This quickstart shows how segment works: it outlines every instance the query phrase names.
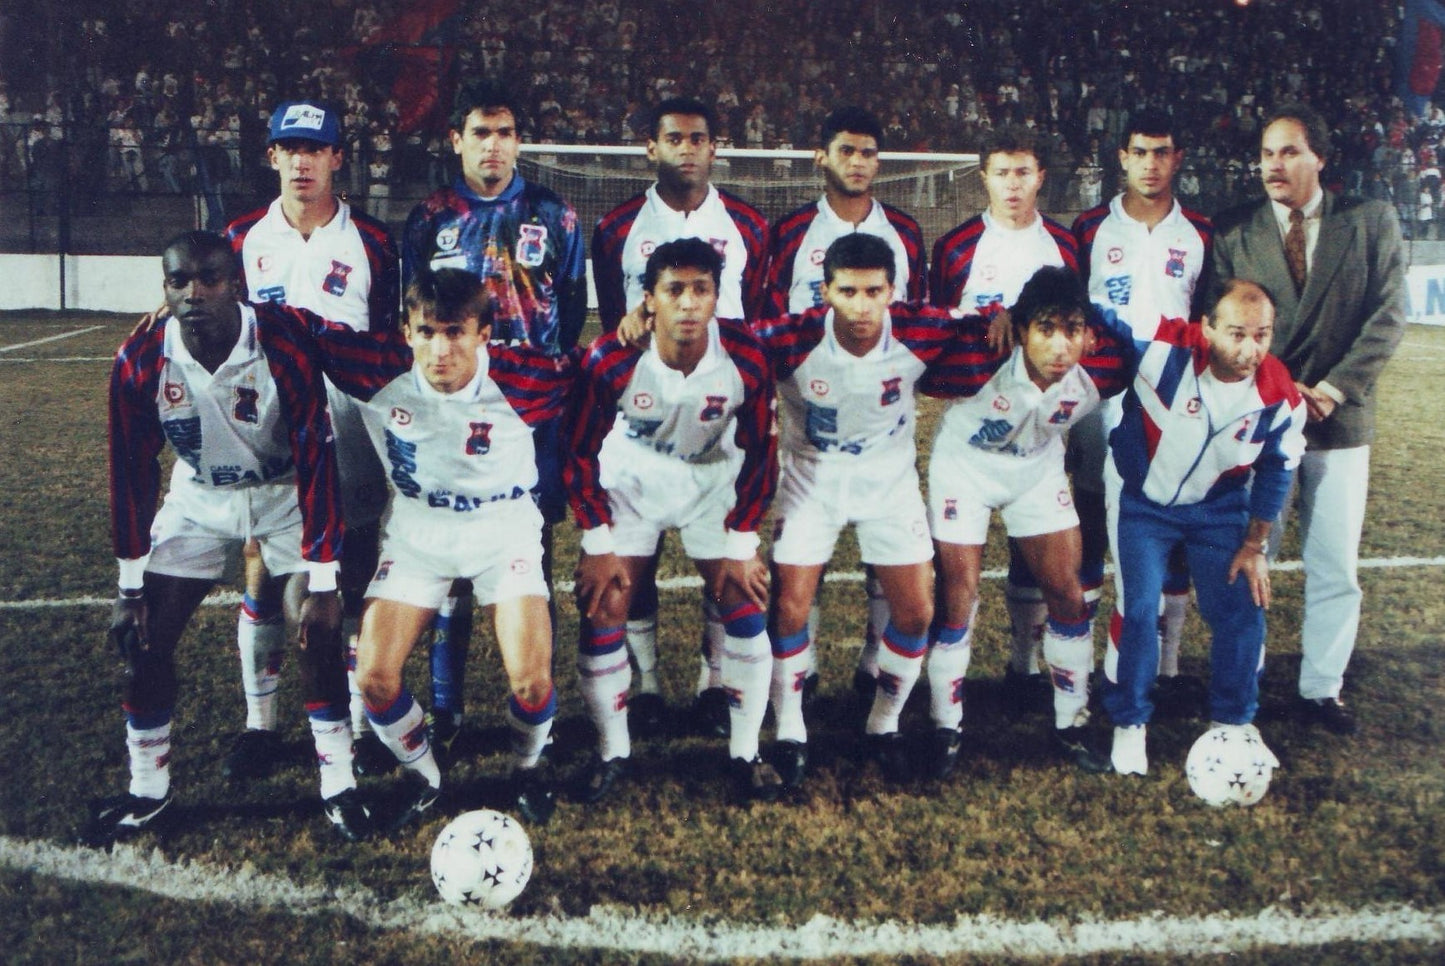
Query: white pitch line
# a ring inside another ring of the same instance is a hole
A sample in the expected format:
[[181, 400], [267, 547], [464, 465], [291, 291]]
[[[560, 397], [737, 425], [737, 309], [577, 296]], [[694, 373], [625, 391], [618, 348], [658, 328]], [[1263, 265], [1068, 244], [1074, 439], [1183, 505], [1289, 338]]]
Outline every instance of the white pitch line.
[[1254, 952], [1263, 947], [1302, 948], [1342, 942], [1402, 942], [1445, 943], [1445, 911], [1392, 904], [1354, 910], [1324, 906], [1301, 912], [1270, 907], [1252, 915], [1166, 916], [1157, 912], [1130, 920], [1018, 921], [987, 915], [959, 916], [950, 924], [927, 925], [895, 921], [850, 922], [819, 914], [799, 926], [767, 926], [661, 914], [632, 914], [613, 907], [593, 907], [585, 917], [490, 915], [412, 896], [386, 902], [361, 885], [306, 884], [244, 866], [239, 869], [209, 866], [197, 861], [170, 863], [159, 850], [120, 845], [112, 852], [0, 836], [0, 865], [69, 881], [125, 887], [180, 901], [223, 902], [243, 909], [274, 909], [293, 916], [346, 915], [379, 930], [476, 940], [518, 942], [541, 947], [661, 955], [683, 960], [931, 956], [1058, 958], [1114, 954], [1195, 956]]
[[114, 356], [107, 356], [103, 357], [0, 357], [0, 364], [8, 363], [15, 364], [60, 363], [114, 363]]
[[[110, 606], [114, 601], [114, 597], [82, 596], [81, 597], [0, 601], [0, 611], [23, 611], [98, 606]], [[1359, 561], [1359, 569], [1391, 569], [1445, 567], [1445, 557], [1393, 557], [1363, 559]], [[694, 574], [661, 579], [657, 581], [658, 589], [664, 591], [694, 589], [702, 586], [702, 579]], [[241, 602], [240, 594], [233, 591], [222, 591], [211, 594], [202, 602], [202, 606], [235, 606]], [[825, 582], [862, 583], [866, 575], [862, 572], [828, 572], [824, 578]], [[1281, 560], [1271, 564], [1271, 570], [1277, 572], [1298, 572], [1303, 568], [1300, 560]], [[1000, 580], [1008, 576], [1005, 569], [985, 570], [981, 575], [984, 579]], [[557, 594], [571, 594], [574, 588], [572, 581], [559, 581], [553, 586]], [[1112, 565], [1106, 565], [1105, 574], [1113, 573]]]
[[0, 353], [4, 353], [70, 338], [106, 328], [104, 325], [96, 325], [85, 328], [55, 335], [23, 343], [0, 347]]

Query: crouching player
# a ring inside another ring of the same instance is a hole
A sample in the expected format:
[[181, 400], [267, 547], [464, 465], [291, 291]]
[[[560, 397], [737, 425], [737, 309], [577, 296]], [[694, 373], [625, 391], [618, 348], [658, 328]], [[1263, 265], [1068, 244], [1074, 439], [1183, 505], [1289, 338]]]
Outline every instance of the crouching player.
[[[723, 259], [708, 242], [689, 237], [659, 245], [646, 261], [643, 308], [653, 319], [654, 334], [648, 347], [624, 346], [615, 334], [602, 336], [587, 350], [572, 432], [573, 454], [565, 469], [569, 498], [583, 535], [576, 584], [581, 621], [578, 662], [585, 705], [599, 733], [599, 747], [578, 791], [584, 801], [600, 801], [626, 774], [630, 752], [626, 703], [632, 675], [625, 646], [626, 620], [632, 592], [647, 567], [662, 531], [675, 527], [724, 618], [722, 681], [729, 700], [729, 751], [735, 780], [743, 800], [776, 798], [781, 783], [775, 770], [759, 757], [759, 733], [766, 708], [772, 655], [766, 630], [767, 570], [757, 554], [758, 529], [773, 493], [776, 457], [771, 428], [772, 381], [762, 350], [744, 322], [715, 318]], [[736, 459], [723, 441], [730, 435], [736, 443]]]
[[[241, 303], [241, 268], [226, 239], [209, 232], [189, 232], [171, 241], [163, 252], [164, 292], [168, 315], [133, 332], [118, 353], [111, 375], [109, 429], [112, 527], [121, 585], [110, 632], [129, 668], [123, 698], [131, 776], [128, 794], [103, 802], [81, 836], [97, 846], [161, 822], [170, 804], [171, 722], [178, 692], [174, 650], [192, 614], [246, 540], [255, 538], [270, 577], [261, 584], [259, 606], [282, 609], [293, 628], [299, 626], [303, 688], [318, 760], [325, 815], [343, 836], [354, 841], [370, 833], [370, 812], [356, 792], [336, 580], [341, 539], [340, 496], [324, 386], [301, 317], [293, 308]], [[160, 453], [168, 439], [177, 456], [168, 493], [160, 509]]]
[[1274, 305], [1268, 293], [1256, 283], [1235, 279], [1226, 284], [1202, 326], [1164, 320], [1153, 333], [1136, 333], [1105, 309], [1105, 320], [1122, 337], [1135, 374], [1124, 401], [1122, 421], [1110, 436], [1112, 457], [1123, 487], [1111, 510], [1118, 523], [1110, 528], [1119, 572], [1122, 627], [1111, 629], [1103, 704], [1115, 726], [1111, 760], [1117, 773], [1147, 773], [1146, 726], [1153, 710], [1148, 696], [1160, 662], [1156, 623], [1171, 547], [1183, 541], [1201, 615], [1212, 630], [1209, 710], [1213, 726], [1253, 726], [1270, 591], [1265, 540], [1284, 505], [1294, 469], [1303, 454], [1306, 408], [1286, 367], [1268, 352], [1273, 333]]
[[339, 389], [361, 402], [363, 418], [388, 474], [390, 497], [382, 523], [380, 562], [367, 591], [357, 651], [357, 679], [374, 731], [410, 774], [403, 806], [390, 824], [394, 830], [424, 814], [438, 799], [442, 775], [429, 742], [422, 709], [403, 685], [403, 665], [457, 579], [471, 580], [478, 603], [493, 606], [498, 646], [509, 681], [508, 721], [512, 732], [514, 804], [524, 819], [537, 825], [549, 820], [556, 800], [538, 767], [557, 707], [551, 674], [551, 625], [542, 566], [541, 515], [530, 493], [538, 479], [532, 427], [565, 411], [574, 372], [570, 356], [551, 357], [531, 347], [490, 344], [489, 306], [481, 280], [459, 269], [420, 270], [405, 290], [402, 332], [365, 333], [317, 320], [316, 332], [327, 375]]
[[929, 512], [939, 574], [938, 608], [927, 663], [934, 733], [929, 765], [932, 778], [944, 779], [954, 771], [961, 744], [964, 680], [970, 660], [984, 543], [992, 510], [1000, 510], [1006, 527], [1040, 585], [1049, 609], [1042, 647], [1053, 685], [1055, 726], [1051, 742], [1058, 753], [1088, 771], [1109, 771], [1108, 756], [1096, 748], [1088, 732], [1088, 679], [1093, 666], [1092, 619], [1078, 576], [1081, 553], [1080, 531], [1064, 466], [1064, 435], [1075, 422], [1098, 405], [1101, 393], [1122, 389], [1120, 360], [1109, 339], [1085, 357], [1092, 334], [1086, 322], [1088, 298], [1076, 274], [1064, 267], [1044, 267], [1027, 281], [1010, 313], [1016, 347], [991, 369], [940, 369], [927, 375], [920, 388], [933, 395], [960, 397], [944, 411], [932, 448], [929, 470]]
[[773, 759], [786, 787], [800, 783], [807, 763], [803, 692], [810, 664], [809, 614], [824, 570], [844, 526], [854, 524], [863, 561], [871, 566], [891, 613], [877, 656], [878, 680], [865, 726], [867, 751], [895, 782], [909, 778], [908, 760], [899, 731], [900, 713], [922, 669], [933, 612], [933, 548], [916, 468], [914, 387], [929, 365], [957, 365], [969, 354], [990, 373], [986, 320], [975, 316], [956, 324], [945, 310], [894, 304], [895, 256], [886, 240], [859, 232], [840, 236], [827, 248], [822, 265], [824, 306], [759, 324], [757, 334], [772, 363], [780, 405], [780, 477], [772, 552], [775, 567], [772, 701], [778, 727]]

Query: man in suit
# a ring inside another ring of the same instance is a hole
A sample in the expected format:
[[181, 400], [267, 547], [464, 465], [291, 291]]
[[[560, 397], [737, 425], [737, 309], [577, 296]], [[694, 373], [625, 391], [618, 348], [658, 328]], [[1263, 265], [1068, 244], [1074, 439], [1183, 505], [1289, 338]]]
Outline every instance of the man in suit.
[[[1356, 639], [1362, 594], [1357, 577], [1358, 548], [1366, 504], [1370, 444], [1375, 433], [1375, 383], [1403, 334], [1405, 280], [1400, 227], [1393, 209], [1378, 201], [1339, 197], [1322, 189], [1320, 175], [1327, 158], [1328, 128], [1311, 108], [1293, 104], [1277, 110], [1262, 130], [1260, 168], [1268, 200], [1226, 213], [1216, 220], [1215, 273], [1217, 284], [1238, 276], [1263, 283], [1276, 297], [1278, 310], [1271, 351], [1286, 364], [1308, 406], [1307, 450], [1295, 479], [1306, 578], [1299, 691], [1302, 716], [1344, 736], [1355, 732], [1354, 715], [1340, 700], [1344, 674]], [[1273, 549], [1289, 512], [1288, 506], [1269, 541]]]

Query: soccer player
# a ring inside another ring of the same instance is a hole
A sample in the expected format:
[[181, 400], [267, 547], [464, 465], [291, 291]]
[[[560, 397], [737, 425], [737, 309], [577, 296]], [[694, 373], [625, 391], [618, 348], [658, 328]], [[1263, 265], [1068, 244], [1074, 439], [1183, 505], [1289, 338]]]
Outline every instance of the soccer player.
[[[162, 255], [167, 315], [134, 331], [121, 347], [112, 371], [109, 428], [112, 528], [121, 586], [109, 633], [128, 666], [123, 698], [131, 776], [128, 794], [102, 802], [81, 837], [96, 845], [161, 823], [171, 804], [171, 723], [178, 693], [175, 651], [188, 620], [245, 540], [256, 539], [270, 576], [259, 588], [262, 606], [282, 609], [300, 634], [303, 687], [315, 745], [326, 817], [347, 840], [363, 839], [371, 830], [370, 811], [356, 792], [336, 580], [342, 532], [340, 495], [322, 377], [307, 346], [306, 322], [291, 309], [242, 303], [239, 265], [225, 237], [192, 231], [169, 242]], [[168, 440], [177, 457], [168, 492], [160, 509], [160, 453]]]
[[403, 683], [403, 666], [421, 634], [429, 627], [455, 579], [470, 580], [480, 604], [494, 607], [496, 638], [511, 689], [507, 719], [512, 732], [514, 803], [525, 820], [539, 825], [550, 819], [555, 798], [539, 766], [557, 708], [551, 673], [552, 637], [548, 588], [543, 575], [542, 516], [533, 494], [539, 471], [533, 439], [535, 427], [556, 420], [566, 405], [573, 380], [571, 356], [550, 354], [526, 345], [490, 342], [489, 295], [482, 279], [463, 269], [421, 269], [406, 288], [402, 332], [362, 333], [320, 320], [314, 329], [328, 375], [341, 390], [357, 398], [374, 446], [387, 465], [390, 497], [382, 525], [380, 562], [368, 588], [357, 656], [357, 678], [374, 731], [408, 773], [409, 786], [390, 827], [398, 828], [426, 813], [440, 795], [441, 777], [421, 709]]
[[1083, 286], [1070, 268], [1050, 265], [1034, 273], [1009, 311], [1016, 347], [991, 369], [934, 372], [920, 384], [926, 393], [958, 397], [941, 416], [931, 452], [928, 501], [939, 576], [938, 602], [927, 665], [934, 732], [929, 764], [931, 777], [946, 778], [955, 768], [961, 744], [963, 684], [969, 662], [984, 544], [992, 511], [1000, 509], [1008, 534], [1039, 583], [1049, 610], [1041, 647], [1053, 688], [1054, 728], [1051, 733], [1055, 751], [1088, 771], [1107, 771], [1108, 757], [1094, 748], [1087, 730], [1088, 678], [1093, 666], [1092, 619], [1078, 575], [1081, 551], [1078, 521], [1064, 469], [1064, 434], [1107, 393], [1121, 389], [1119, 360], [1103, 346], [1086, 353], [1091, 333], [1086, 321], [1089, 305]]
[[1261, 177], [1269, 199], [1220, 216], [1214, 256], [1216, 278], [1254, 278], [1274, 293], [1278, 305], [1271, 349], [1288, 368], [1308, 406], [1307, 445], [1297, 478], [1305, 585], [1299, 701], [1301, 717], [1343, 736], [1356, 732], [1356, 718], [1340, 697], [1358, 629], [1362, 596], [1357, 569], [1368, 487], [1369, 457], [1377, 403], [1375, 384], [1405, 330], [1405, 267], [1400, 229], [1392, 208], [1378, 201], [1340, 198], [1322, 188], [1321, 174], [1329, 152], [1329, 128], [1313, 109], [1299, 104], [1281, 107], [1263, 128], [1260, 147]]
[[729, 709], [729, 755], [741, 799], [773, 799], [781, 787], [777, 772], [759, 756], [759, 733], [767, 704], [772, 654], [766, 629], [767, 569], [758, 556], [758, 529], [773, 494], [777, 447], [771, 433], [772, 382], [763, 352], [744, 322], [716, 318], [723, 258], [707, 240], [686, 238], [660, 244], [649, 257], [644, 275], [644, 311], [652, 316], [654, 332], [649, 347], [623, 346], [616, 333], [599, 337], [586, 352], [566, 474], [573, 511], [583, 533], [576, 585], [581, 622], [578, 657], [584, 701], [599, 735], [598, 753], [580, 786], [585, 801], [600, 801], [627, 774], [630, 749], [627, 696], [633, 674], [625, 649], [625, 623], [633, 590], [648, 568], [662, 531], [675, 527], [718, 609], [726, 633], [718, 656]]
[[[991, 316], [1016, 301], [1025, 282], [1042, 266], [1059, 266], [1078, 271], [1076, 241], [1067, 228], [1038, 212], [1038, 196], [1044, 182], [1047, 162], [1045, 149], [1032, 130], [1022, 127], [1001, 127], [992, 133], [983, 147], [981, 174], [989, 202], [985, 211], [940, 237], [935, 243], [930, 266], [929, 297], [935, 306]], [[1017, 702], [1033, 703], [1049, 693], [1049, 685], [1039, 670], [1038, 655], [1045, 613], [1043, 595], [1011, 546], [1011, 568], [1005, 596], [1011, 620], [1012, 646], [1005, 684]]]
[[[860, 107], [842, 107], [829, 114], [823, 123], [813, 161], [824, 177], [824, 197], [815, 203], [806, 205], [776, 221], [771, 230], [768, 264], [768, 315], [798, 314], [823, 304], [824, 256], [834, 240], [857, 231], [884, 239], [893, 253], [893, 265], [904, 275], [900, 284], [889, 286], [894, 294], [911, 303], [922, 303], [926, 297], [927, 278], [922, 231], [912, 217], [873, 198], [872, 187], [884, 141], [882, 125], [874, 115]], [[877, 578], [870, 570], [866, 585], [869, 603], [869, 619], [856, 679], [868, 694], [876, 678], [879, 635], [890, 619], [886, 597]], [[816, 607], [810, 621], [806, 687], [811, 689], [816, 682]], [[774, 662], [775, 675], [781, 672], [781, 662]]]
[[1200, 327], [1181, 320], [1149, 322], [1142, 336], [1107, 309], [1103, 315], [1123, 341], [1133, 378], [1124, 399], [1122, 420], [1111, 435], [1112, 461], [1122, 480], [1115, 549], [1122, 582], [1122, 627], [1116, 656], [1111, 651], [1103, 703], [1114, 724], [1112, 765], [1119, 774], [1147, 773], [1146, 726], [1153, 709], [1148, 692], [1158, 672], [1157, 612], [1171, 550], [1181, 541], [1185, 546], [1202, 616], [1212, 629], [1209, 715], [1213, 726], [1253, 726], [1265, 632], [1265, 610], [1271, 601], [1265, 541], [1286, 500], [1294, 470], [1304, 450], [1305, 403], [1282, 362], [1267, 353], [1273, 333], [1274, 307], [1268, 292], [1253, 282], [1231, 279]]
[[[1173, 120], [1161, 112], [1145, 111], [1131, 115], [1119, 144], [1118, 159], [1124, 178], [1124, 190], [1107, 203], [1082, 213], [1073, 225], [1091, 301], [1112, 309], [1142, 336], [1161, 319], [1198, 319], [1207, 290], [1214, 229], [1206, 217], [1182, 206], [1174, 196], [1174, 182], [1185, 153]], [[1106, 435], [1119, 420], [1121, 397], [1115, 397], [1085, 418], [1071, 432], [1068, 443], [1075, 498], [1081, 522], [1085, 585], [1102, 581], [1104, 553], [1110, 539], [1106, 531], [1105, 491], [1116, 502], [1119, 480], [1106, 465]], [[1179, 652], [1189, 593], [1188, 570], [1177, 553], [1161, 598], [1159, 697], [1179, 706], [1195, 703], [1203, 687], [1197, 678], [1179, 675]], [[1116, 646], [1117, 619], [1110, 622], [1111, 646]]]
[[[768, 224], [764, 217], [747, 203], [710, 183], [717, 126], [712, 110], [698, 100], [680, 97], [663, 100], [653, 112], [646, 157], [656, 165], [656, 184], [623, 203], [600, 219], [593, 235], [591, 251], [599, 314], [604, 332], [614, 331], [625, 314], [643, 304], [645, 265], [654, 248], [678, 238], [703, 238], [719, 250], [724, 261], [718, 293], [717, 316], [726, 319], [755, 319], [761, 316], [765, 299]], [[650, 734], [660, 731], [666, 713], [657, 672], [657, 602], [654, 566], [639, 577], [628, 622], [627, 647], [637, 666], [639, 691], [631, 710], [641, 731]], [[694, 716], [701, 729], [721, 736], [727, 728], [726, 696], [721, 686], [719, 655], [723, 630], [711, 601], [704, 595], [704, 636]]]
[[[555, 358], [575, 348], [586, 318], [587, 304], [584, 245], [574, 209], [551, 189], [526, 180], [517, 169], [524, 114], [519, 100], [506, 87], [489, 80], [472, 80], [458, 88], [449, 122], [451, 146], [461, 162], [460, 175], [452, 185], [432, 194], [410, 213], [403, 235], [403, 281], [408, 284], [423, 269], [460, 268], [482, 278], [491, 300], [492, 339], [527, 344]], [[461, 728], [466, 657], [470, 636], [472, 597], [460, 588], [439, 607], [432, 647], [434, 738], [448, 749]], [[551, 585], [551, 527], [565, 517], [566, 501], [561, 481], [560, 423], [544, 422], [536, 426], [539, 506], [543, 515], [544, 574]]]
[[[248, 301], [288, 304], [362, 331], [395, 329], [399, 290], [398, 254], [386, 226], [335, 196], [332, 181], [344, 161], [343, 134], [338, 113], [319, 102], [299, 101], [279, 104], [270, 118], [268, 156], [280, 179], [280, 194], [270, 205], [234, 220], [226, 234], [241, 261]], [[347, 532], [339, 580], [344, 609], [343, 632], [352, 662], [365, 587], [376, 564], [377, 523], [386, 501], [386, 478], [354, 401], [328, 384], [328, 405], [334, 430]], [[246, 727], [225, 758], [225, 771], [236, 780], [262, 777], [279, 757], [275, 703], [283, 644], [280, 614], [261, 611], [254, 590], [266, 574], [257, 555], [247, 553], [247, 591], [238, 620], [238, 637], [247, 710]], [[364, 775], [392, 766], [392, 757], [370, 731], [353, 673], [349, 673], [356, 769]]]
[[895, 254], [888, 242], [873, 234], [850, 231], [829, 244], [822, 265], [822, 306], [760, 323], [755, 330], [772, 364], [779, 399], [781, 468], [772, 551], [777, 583], [774, 589], [772, 702], [778, 728], [773, 760], [786, 788], [800, 784], [807, 762], [802, 686], [812, 646], [809, 617], [824, 570], [844, 526], [855, 525], [862, 558], [875, 575], [890, 613], [875, 660], [877, 680], [865, 729], [869, 754], [880, 762], [890, 780], [908, 778], [908, 760], [899, 731], [899, 716], [922, 668], [933, 611], [933, 549], [916, 468], [914, 386], [929, 365], [950, 365], [971, 352], [985, 368], [987, 321], [978, 315], [957, 324], [944, 310], [894, 303]]

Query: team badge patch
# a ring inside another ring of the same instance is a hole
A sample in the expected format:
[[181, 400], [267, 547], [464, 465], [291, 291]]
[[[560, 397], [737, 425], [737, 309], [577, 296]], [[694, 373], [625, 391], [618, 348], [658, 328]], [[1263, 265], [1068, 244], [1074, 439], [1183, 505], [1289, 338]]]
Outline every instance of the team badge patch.
[[339, 297], [345, 294], [348, 282], [348, 277], [353, 270], [351, 266], [332, 260], [331, 267], [322, 284], [323, 291], [331, 295]]
[[882, 391], [880, 399], [880, 405], [887, 406], [898, 402], [901, 398], [901, 377], [892, 377], [882, 381]]
[[1172, 278], [1183, 278], [1185, 273], [1185, 265], [1186, 251], [1170, 248], [1169, 255], [1165, 268], [1165, 274]]
[[265, 273], [270, 271], [272, 259], [270, 255], [261, 255], [257, 260], [256, 264], [258, 272]]
[[1059, 491], [1056, 497], [1058, 504], [1062, 507], [1068, 507], [1072, 505], [1072, 499], [1070, 491], [1067, 488]]
[[830, 391], [830, 386], [824, 379], [812, 379], [809, 384], [809, 388], [815, 395], [820, 397], [827, 396]]
[[449, 252], [457, 248], [459, 242], [460, 230], [458, 226], [449, 226], [438, 231], [435, 239], [438, 250], [442, 252]]
[[958, 520], [958, 500], [955, 498], [945, 498], [943, 510], [943, 519], [950, 521]]
[[412, 420], [412, 416], [410, 412], [399, 407], [393, 407], [390, 414], [391, 421], [398, 426], [404, 426], [409, 425]]
[[466, 443], [465, 449], [466, 455], [487, 455], [490, 450], [490, 431], [493, 424], [485, 422], [470, 422], [470, 434]]
[[380, 563], [376, 572], [373, 578], [374, 581], [385, 581], [389, 576], [390, 570], [395, 561], [385, 560]]
[[1059, 407], [1050, 417], [1049, 422], [1056, 425], [1067, 423], [1070, 419], [1078, 404], [1078, 400], [1060, 400]]
[[258, 407], [259, 393], [254, 388], [237, 386], [235, 390], [235, 403], [233, 411], [233, 417], [236, 421], [254, 424], [258, 423], [259, 419]]
[[648, 240], [642, 243], [639, 248], [640, 255], [644, 258], [649, 258], [656, 248], [656, 241]]
[[639, 392], [634, 395], [632, 402], [634, 408], [641, 410], [649, 410], [654, 404], [654, 399], [650, 393], [644, 392]]
[[516, 248], [516, 261], [523, 266], [539, 268], [544, 262], [548, 232], [545, 226], [538, 224], [522, 224], [520, 228], [520, 235]]
[[706, 397], [704, 408], [699, 417], [701, 421], [712, 421], [720, 419], [725, 415], [725, 406], [728, 400], [727, 396], [710, 396]]

